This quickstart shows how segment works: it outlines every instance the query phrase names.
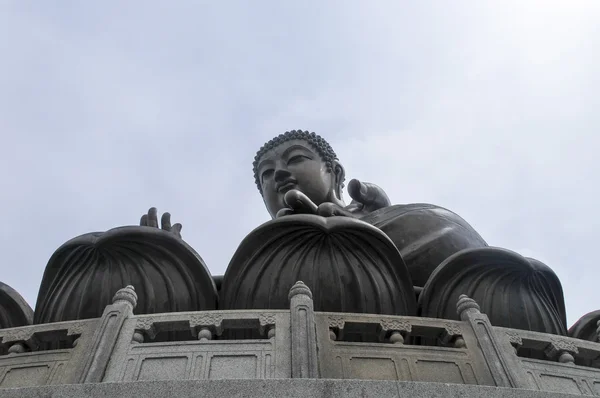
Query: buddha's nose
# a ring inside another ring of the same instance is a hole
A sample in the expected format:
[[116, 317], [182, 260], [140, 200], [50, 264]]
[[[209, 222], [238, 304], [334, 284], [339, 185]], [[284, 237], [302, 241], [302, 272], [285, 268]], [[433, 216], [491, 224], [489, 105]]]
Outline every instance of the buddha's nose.
[[277, 168], [275, 172], [274, 178], [276, 182], [278, 182], [283, 181], [291, 176], [291, 173], [285, 168]]

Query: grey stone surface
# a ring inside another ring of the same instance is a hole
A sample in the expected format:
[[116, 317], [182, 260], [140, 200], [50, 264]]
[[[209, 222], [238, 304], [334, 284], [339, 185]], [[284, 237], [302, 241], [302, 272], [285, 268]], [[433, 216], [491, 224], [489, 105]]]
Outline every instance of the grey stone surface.
[[[306, 286], [299, 282], [290, 292], [290, 310], [260, 310], [214, 311], [134, 315], [135, 293], [131, 288], [121, 289], [102, 317], [94, 320], [37, 325], [0, 330], [0, 345], [10, 354], [0, 355], [0, 389], [76, 383], [89, 384], [100, 381], [123, 383], [158, 380], [187, 380], [250, 379], [259, 380], [282, 379], [342, 379], [444, 383], [452, 383], [451, 391], [460, 391], [459, 385], [489, 385], [585, 395], [600, 394], [600, 370], [595, 361], [600, 357], [600, 343], [549, 334], [492, 326], [473, 300], [463, 296], [456, 305], [461, 321], [390, 315], [313, 312], [312, 294]], [[170, 341], [155, 340], [162, 332], [175, 332], [188, 337]], [[252, 330], [253, 339], [232, 338], [229, 330]], [[385, 382], [376, 388], [388, 388]]]
[[[111, 357], [104, 381], [124, 382], [151, 379], [197, 379], [242, 378], [263, 379], [291, 377], [291, 344], [290, 311], [270, 311], [250, 310], [246, 311], [172, 313], [164, 314], [134, 316], [127, 320]], [[186, 340], [170, 342], [152, 342], [152, 336], [160, 330], [167, 331], [189, 332], [190, 337]], [[258, 339], [230, 339], [222, 338], [230, 329], [254, 329]], [[143, 338], [134, 340], [133, 336], [139, 332]]]
[[372, 397], [377, 398], [407, 397], [416, 398], [424, 397], [435, 398], [554, 398], [578, 396], [564, 393], [553, 393], [519, 389], [434, 383], [343, 380], [291, 379], [289, 380], [217, 380], [195, 381], [157, 381], [51, 386], [9, 389], [2, 390], [2, 398], [120, 398], [129, 397], [162, 398], [168, 397], [179, 398], [205, 397], [224, 398], [267, 397], [290, 398], [335, 398], [339, 397], [354, 398]]
[[[462, 297], [456, 305], [461, 321], [390, 315], [313, 312], [312, 292], [300, 281], [290, 291], [290, 309], [188, 312], [142, 315], [133, 315], [136, 294], [131, 288], [121, 289], [115, 296], [114, 303], [106, 308], [103, 317], [95, 320], [47, 324], [0, 330], [1, 346], [10, 353], [0, 356], [0, 388], [26, 387], [74, 383], [149, 381], [153, 380], [282, 379], [306, 378], [380, 380], [499, 386], [586, 395], [600, 394], [600, 370], [594, 361], [600, 358], [600, 344], [568, 337], [514, 329], [493, 327], [473, 299]], [[183, 340], [163, 341], [154, 339], [163, 332], [174, 332], [189, 336]], [[253, 339], [232, 338], [228, 330], [252, 330]], [[386, 382], [376, 388], [386, 388]]]
[[289, 293], [290, 307], [290, 327], [293, 332], [291, 337], [292, 373], [293, 378], [319, 378], [319, 370], [317, 350], [316, 325], [312, 297], [312, 293], [304, 283], [299, 281], [291, 288]]
[[132, 286], [128, 286], [116, 292], [113, 299], [113, 303], [106, 308], [93, 335], [92, 342], [89, 346], [89, 351], [81, 367], [82, 372], [78, 382], [90, 383], [102, 381], [109, 362], [125, 321], [132, 315], [137, 303], [137, 296]]
[[504, 387], [523, 388], [528, 388], [532, 387], [526, 378], [524, 373], [519, 371], [518, 364], [518, 360], [514, 354], [507, 350], [509, 346], [506, 342], [503, 346], [501, 341], [497, 337], [490, 322], [486, 315], [481, 313], [479, 305], [472, 299], [465, 295], [461, 295], [456, 306], [456, 311], [460, 319], [468, 324], [471, 328], [479, 343], [484, 360], [490, 370], [496, 386]]

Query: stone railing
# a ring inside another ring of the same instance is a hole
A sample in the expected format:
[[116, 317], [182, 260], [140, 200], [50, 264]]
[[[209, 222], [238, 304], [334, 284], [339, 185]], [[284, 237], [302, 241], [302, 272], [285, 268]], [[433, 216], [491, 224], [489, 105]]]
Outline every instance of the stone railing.
[[569, 393], [580, 395], [600, 395], [600, 344], [566, 337], [526, 331], [493, 327], [474, 301], [462, 295], [456, 306], [461, 321], [398, 316], [314, 312], [311, 291], [299, 281], [290, 291], [290, 310], [254, 310], [189, 312], [146, 315], [133, 315], [137, 297], [132, 286], [119, 290], [101, 318], [0, 330], [0, 388], [107, 382], [122, 382], [152, 380], [259, 379], [351, 379], [434, 382], [490, 386]]

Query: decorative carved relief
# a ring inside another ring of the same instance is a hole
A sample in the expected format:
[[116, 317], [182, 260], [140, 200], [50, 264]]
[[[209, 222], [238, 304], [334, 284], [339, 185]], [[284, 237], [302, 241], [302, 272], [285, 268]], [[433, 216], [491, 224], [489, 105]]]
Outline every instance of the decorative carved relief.
[[445, 333], [449, 336], [457, 336], [462, 335], [462, 330], [460, 326], [460, 325], [453, 323], [445, 323], [444, 325]]
[[506, 332], [506, 334], [508, 337], [510, 344], [518, 348], [523, 345], [523, 341], [521, 336], [516, 332], [508, 331], [510, 332]]
[[[457, 324], [451, 323], [444, 323], [444, 332], [440, 335], [440, 340], [443, 345], [449, 345], [452, 341], [456, 343], [456, 339], [460, 336], [462, 336], [462, 331], [461, 327]], [[457, 345], [464, 346], [464, 340]]]
[[396, 320], [384, 319], [380, 321], [380, 323], [382, 330], [387, 331], [393, 330], [394, 331], [399, 331], [403, 332], [410, 333], [412, 329], [412, 326], [410, 322], [402, 320]]
[[142, 317], [137, 319], [136, 325], [135, 329], [138, 330], [143, 331], [150, 339], [154, 339], [156, 337], [157, 331], [154, 325], [155, 321], [155, 317]]
[[87, 328], [87, 324], [81, 322], [76, 322], [78, 323], [71, 324], [68, 328], [67, 336], [77, 335], [81, 335]]
[[274, 314], [261, 314], [259, 317], [260, 328], [260, 332], [261, 334], [265, 334], [265, 332], [274, 336], [274, 327], [276, 323], [276, 318]]
[[553, 338], [550, 343], [546, 348], [545, 353], [547, 357], [553, 359], [559, 356], [562, 352], [566, 352], [573, 355], [579, 353], [578, 349], [574, 343], [565, 339]]
[[190, 327], [205, 326], [213, 326], [217, 327], [220, 326], [223, 320], [222, 316], [214, 314], [204, 314], [202, 315], [192, 315], [189, 320]]
[[261, 314], [259, 317], [259, 321], [261, 326], [263, 326], [274, 325], [276, 321], [276, 318], [274, 314]]
[[35, 328], [18, 328], [20, 329], [15, 329], [1, 333], [0, 332], [0, 337], [2, 337], [2, 342], [5, 343], [24, 341], [28, 341], [32, 339], [35, 332]]
[[334, 328], [343, 329], [345, 324], [345, 320], [343, 318], [339, 317], [334, 317], [330, 316], [329, 318], [328, 316], [329, 326], [330, 328]]

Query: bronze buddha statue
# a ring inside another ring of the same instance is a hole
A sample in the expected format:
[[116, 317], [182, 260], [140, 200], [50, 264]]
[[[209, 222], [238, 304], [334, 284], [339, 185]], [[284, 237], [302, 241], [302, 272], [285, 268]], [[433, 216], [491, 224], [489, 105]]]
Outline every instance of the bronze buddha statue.
[[292, 214], [315, 214], [323, 216], [345, 216], [357, 218], [377, 227], [389, 236], [399, 250], [410, 271], [413, 283], [418, 286], [424, 286], [430, 274], [440, 263], [451, 255], [463, 249], [487, 247], [486, 242], [468, 223], [455, 213], [440, 207], [428, 204], [391, 205], [389, 198], [379, 186], [354, 179], [349, 182], [348, 192], [353, 201], [348, 205], [344, 204], [343, 193], [345, 170], [329, 143], [317, 134], [304, 131], [293, 130], [280, 135], [269, 141], [258, 151], [253, 164], [255, 181], [270, 214], [274, 218]]
[[141, 218], [139, 226], [118, 228], [106, 232], [86, 234], [66, 242], [51, 258], [43, 278], [33, 323], [97, 317], [108, 301], [106, 293], [129, 284], [139, 286], [141, 299], [137, 306], [141, 313], [241, 309], [279, 309], [288, 307], [288, 291], [296, 281], [303, 280], [314, 294], [315, 311], [373, 313], [457, 319], [455, 305], [460, 294], [465, 294], [477, 301], [494, 325], [566, 335], [566, 316], [561, 284], [550, 268], [540, 262], [507, 250], [492, 247], [462, 218], [449, 210], [430, 204], [392, 205], [383, 189], [372, 183], [351, 180], [347, 186], [351, 202], [346, 204], [343, 197], [345, 170], [329, 143], [317, 134], [294, 129], [275, 137], [260, 148], [253, 162], [254, 180], [272, 219], [255, 229], [241, 242], [223, 277], [212, 277], [200, 256], [181, 239], [181, 224], [171, 224], [169, 212], [164, 214], [159, 223], [157, 211], [153, 208]]

